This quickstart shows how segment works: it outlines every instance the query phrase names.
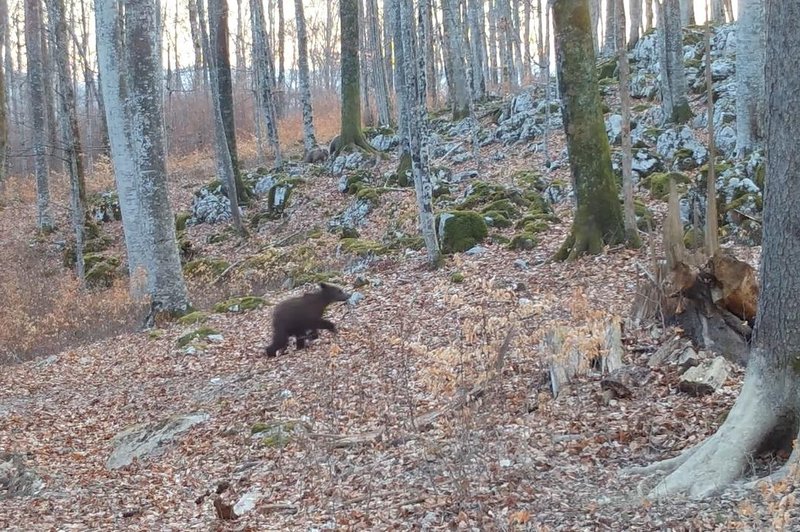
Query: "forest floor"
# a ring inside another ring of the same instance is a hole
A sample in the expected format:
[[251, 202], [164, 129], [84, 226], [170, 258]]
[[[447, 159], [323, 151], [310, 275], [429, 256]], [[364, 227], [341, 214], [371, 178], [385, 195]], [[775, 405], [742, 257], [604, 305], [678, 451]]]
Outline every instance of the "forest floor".
[[[354, 306], [333, 305], [327, 313], [340, 329], [335, 337], [324, 331], [306, 350], [266, 359], [273, 303], [304, 290], [263, 289], [268, 305], [243, 313], [212, 314], [207, 323], [223, 336], [196, 354], [186, 354], [175, 341], [192, 328], [171, 323], [157, 334], [132, 330], [1, 367], [0, 376], [0, 451], [21, 453], [45, 483], [37, 498], [11, 498], [0, 503], [0, 528], [7, 530], [655, 530], [775, 529], [784, 526], [788, 494], [778, 489], [729, 493], [702, 501], [645, 499], [655, 480], [620, 476], [621, 469], [670, 457], [713, 433], [734, 401], [744, 373], [737, 368], [719, 392], [699, 399], [677, 391], [677, 368], [658, 368], [632, 398], [602, 401], [599, 374], [589, 372], [553, 400], [541, 347], [542, 336], [554, 326], [592, 332], [614, 316], [624, 323], [653, 250], [615, 248], [565, 264], [548, 261], [566, 238], [571, 218], [569, 201], [557, 208], [559, 217], [532, 251], [514, 251], [486, 242], [483, 254], [450, 256], [439, 270], [426, 269], [424, 251], [389, 254], [358, 274], [343, 275], [340, 284], [350, 290], [357, 275], [365, 278], [364, 299]], [[344, 206], [350, 197], [336, 191], [337, 178], [326, 174], [309, 180], [297, 193], [287, 219], [269, 223], [249, 239], [207, 244], [207, 236], [221, 227], [189, 227], [190, 238], [201, 255], [223, 256], [233, 264], [268, 244], [307, 228]], [[209, 419], [179, 436], [158, 455], [112, 471], [105, 466], [116, 435], [128, 427], [194, 412], [208, 413]], [[381, 234], [391, 221], [405, 218], [413, 227], [414, 189], [388, 191], [361, 235]], [[173, 165], [172, 192], [175, 210], [186, 209], [194, 192], [212, 174], [212, 159]], [[625, 363], [645, 366], [649, 354], [675, 331], [649, 326], [624, 330]], [[17, 201], [6, 200], [0, 217], [22, 230], [3, 232], [0, 245], [20, 247], [34, 227], [30, 196], [16, 191]], [[540, 168], [539, 155], [508, 152], [504, 162], [488, 162], [491, 146], [481, 163], [482, 179], [502, 182], [513, 168]], [[220, 500], [232, 504], [245, 495], [256, 504], [235, 521], [219, 520], [214, 509], [214, 492], [221, 483], [229, 483]], [[313, 241], [321, 260], [340, 267], [348, 260], [335, 252], [337, 237], [327, 234]], [[193, 300], [202, 307], [239, 289], [192, 285]], [[265, 424], [286, 429], [268, 440], [253, 431]], [[756, 266], [759, 249], [745, 249], [736, 253]], [[469, 390], [481, 390], [474, 401], [458, 401]], [[501, 347], [512, 326], [516, 332], [501, 357]], [[103, 310], [124, 317], [126, 306]], [[551, 176], [568, 180], [567, 167]], [[48, 242], [27, 246], [48, 251]], [[57, 262], [57, 253], [41, 251]]]

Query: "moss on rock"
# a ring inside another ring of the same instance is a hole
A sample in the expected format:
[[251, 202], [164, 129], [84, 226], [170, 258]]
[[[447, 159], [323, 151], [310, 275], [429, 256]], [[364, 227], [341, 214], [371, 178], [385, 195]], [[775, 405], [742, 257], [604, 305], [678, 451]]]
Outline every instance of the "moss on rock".
[[183, 335], [177, 340], [177, 347], [184, 347], [197, 340], [204, 340], [211, 336], [219, 335], [220, 333], [214, 329], [206, 326], [201, 326], [201, 327], [193, 331]]
[[245, 296], [243, 297], [236, 297], [216, 304], [214, 308], [215, 312], [222, 313], [239, 313], [259, 308], [267, 302], [263, 298], [256, 296]]
[[344, 238], [340, 240], [341, 249], [348, 253], [354, 254], [363, 257], [374, 255], [381, 255], [386, 254], [388, 250], [386, 246], [378, 242], [371, 240], [356, 238]]
[[452, 211], [441, 214], [438, 218], [437, 223], [442, 249], [446, 253], [453, 253], [466, 251], [485, 239], [488, 234], [488, 228], [482, 215], [474, 211], [466, 210], [462, 211]]

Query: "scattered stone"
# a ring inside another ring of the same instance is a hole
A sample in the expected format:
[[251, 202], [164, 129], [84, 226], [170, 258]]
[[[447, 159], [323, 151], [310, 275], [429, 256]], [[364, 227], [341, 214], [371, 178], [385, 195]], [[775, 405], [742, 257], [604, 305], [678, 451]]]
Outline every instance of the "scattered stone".
[[32, 497], [38, 495], [44, 487], [44, 483], [35, 470], [26, 466], [26, 459], [24, 454], [20, 453], [0, 452], [0, 500], [8, 499], [16, 497]]
[[130, 427], [117, 434], [112, 441], [114, 448], [105, 465], [110, 469], [116, 469], [130, 465], [134, 459], [140, 459], [160, 454], [169, 443], [177, 436], [193, 427], [210, 419], [210, 415], [204, 412], [175, 415], [157, 422], [138, 424]]
[[707, 395], [715, 392], [723, 385], [729, 374], [731, 366], [729, 362], [722, 356], [717, 356], [713, 360], [704, 362], [699, 365], [691, 367], [682, 375], [679, 384], [679, 389], [688, 394], [695, 396]]

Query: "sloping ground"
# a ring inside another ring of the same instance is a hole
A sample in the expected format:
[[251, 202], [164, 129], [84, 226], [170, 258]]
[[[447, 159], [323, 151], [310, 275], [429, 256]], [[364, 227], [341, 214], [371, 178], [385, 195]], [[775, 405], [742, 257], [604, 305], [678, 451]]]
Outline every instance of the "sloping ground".
[[[643, 502], [637, 485], [618, 477], [619, 468], [671, 454], [713, 432], [739, 388], [739, 378], [731, 379], [721, 394], [700, 400], [683, 396], [674, 389], [674, 375], [662, 374], [633, 398], [604, 406], [599, 397], [599, 377], [586, 377], [554, 403], [550, 400], [537, 337], [550, 323], [582, 323], [595, 311], [625, 315], [635, 292], [636, 262], [647, 264], [645, 253], [616, 250], [570, 264], [539, 263], [557, 249], [568, 225], [553, 227], [539, 249], [513, 253], [492, 245], [479, 257], [459, 256], [438, 272], [426, 271], [421, 254], [388, 260], [367, 275], [374, 285], [361, 289], [366, 298], [355, 307], [335, 307], [329, 312], [341, 331], [335, 338], [325, 334], [307, 350], [268, 360], [261, 355], [269, 334], [269, 307], [240, 315], [214, 315], [209, 323], [225, 338], [196, 356], [182, 354], [174, 345], [183, 330], [172, 326], [162, 338], [152, 339], [145, 333], [123, 336], [60, 354], [47, 365], [32, 362], [5, 368], [0, 377], [0, 449], [23, 452], [46, 484], [39, 498], [6, 500], [0, 506], [0, 528], [11, 530], [178, 530], [443, 529], [457, 526], [478, 529], [727, 529], [742, 521], [757, 527], [766, 503], [754, 495], [752, 514], [736, 498], [662, 505]], [[157, 421], [176, 413], [210, 413], [210, 419], [178, 437], [161, 455], [113, 472], [104, 467], [115, 435], [132, 424]], [[489, 383], [480, 401], [441, 416], [430, 428], [415, 426], [414, 418], [447, 407], [460, 389], [469, 389], [486, 376], [511, 321], [520, 328], [498, 377]], [[232, 484], [222, 499], [232, 502], [255, 487], [261, 495], [254, 508], [235, 522], [217, 520], [211, 496], [196, 500], [224, 480]], [[286, 438], [261, 439], [250, 435], [254, 425], [277, 421], [293, 422]], [[448, 280], [454, 268], [465, 275], [463, 284]], [[525, 284], [524, 290], [508, 289], [499, 279]], [[516, 257], [529, 261], [528, 271], [512, 266]]]

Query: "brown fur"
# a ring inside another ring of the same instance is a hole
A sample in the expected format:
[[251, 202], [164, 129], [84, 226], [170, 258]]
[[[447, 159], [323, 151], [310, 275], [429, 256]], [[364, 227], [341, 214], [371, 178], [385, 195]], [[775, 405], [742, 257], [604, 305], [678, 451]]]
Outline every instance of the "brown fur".
[[324, 162], [328, 157], [328, 150], [325, 148], [321, 148], [317, 147], [317, 148], [311, 150], [306, 153], [303, 159], [303, 163], [315, 163], [313, 164]]
[[325, 283], [319, 283], [320, 291], [309, 293], [282, 301], [275, 308], [273, 312], [273, 340], [266, 350], [267, 356], [272, 357], [276, 356], [277, 352], [286, 348], [290, 337], [295, 336], [297, 349], [304, 349], [306, 339], [317, 338], [319, 329], [326, 329], [336, 334], [336, 325], [322, 317], [327, 306], [334, 302], [347, 300], [351, 295], [336, 286]]

